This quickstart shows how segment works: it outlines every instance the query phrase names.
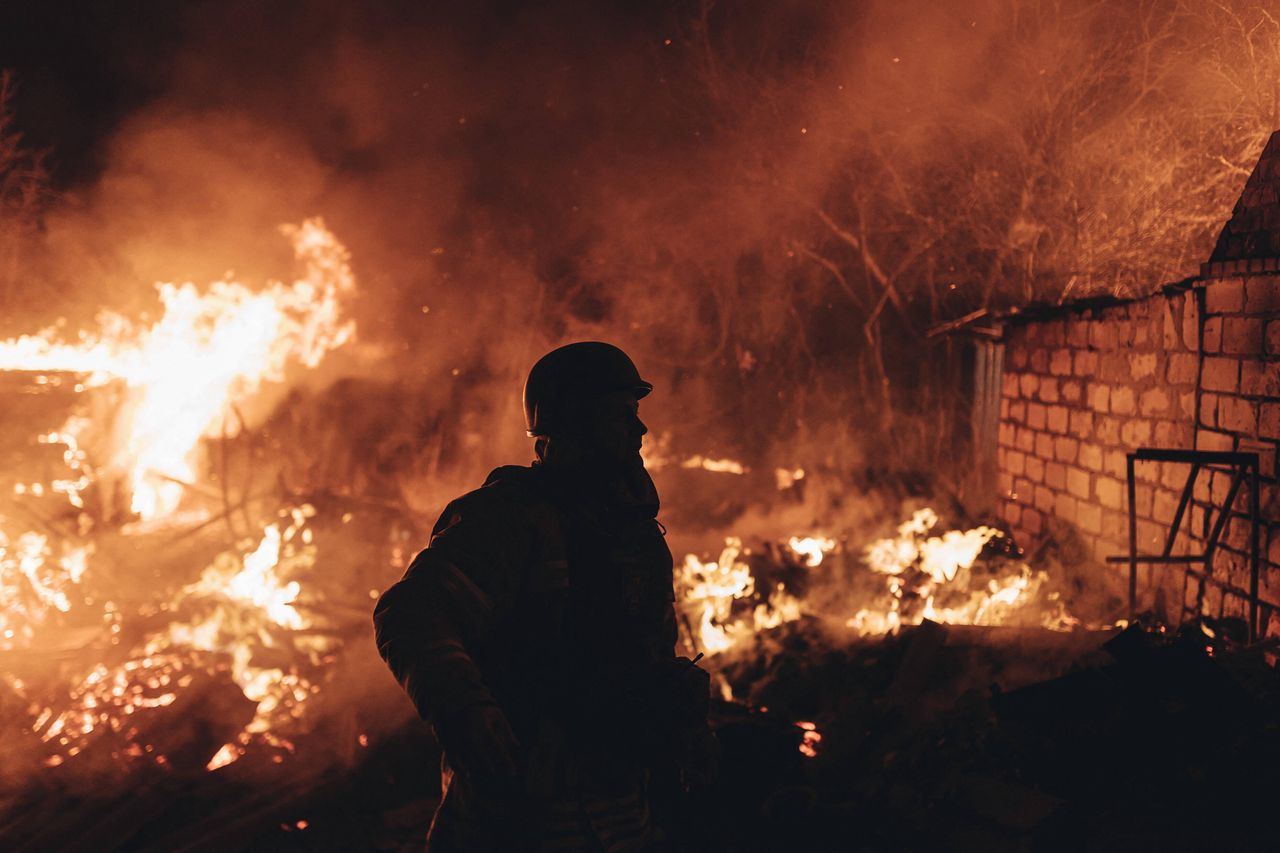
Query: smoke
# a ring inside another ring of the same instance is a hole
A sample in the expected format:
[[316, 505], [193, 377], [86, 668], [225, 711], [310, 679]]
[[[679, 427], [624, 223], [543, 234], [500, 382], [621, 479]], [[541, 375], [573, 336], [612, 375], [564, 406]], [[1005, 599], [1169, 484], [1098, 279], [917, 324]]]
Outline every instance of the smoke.
[[[446, 416], [481, 438], [457, 449], [457, 482], [474, 482], [491, 463], [526, 459], [516, 396], [525, 370], [542, 351], [568, 339], [607, 338], [629, 349], [659, 389], [644, 408], [654, 434], [671, 433], [674, 452], [741, 457], [754, 468], [857, 465], [878, 431], [926, 468], [964, 437], [949, 420], [964, 366], [954, 352], [928, 348], [921, 330], [979, 305], [1157, 284], [1193, 270], [1243, 177], [1235, 173], [1268, 120], [1265, 96], [1223, 115], [1232, 92], [1250, 88], [1240, 68], [1259, 10], [1181, 6], [1012, 2], [659, 4], [503, 3], [428, 5], [390, 0], [356, 6], [334, 2], [194, 3], [177, 17], [171, 43], [124, 37], [116, 62], [158, 94], [122, 118], [101, 147], [102, 170], [47, 218], [47, 265], [34, 271], [23, 321], [66, 315], [83, 324], [102, 305], [139, 312], [154, 306], [153, 280], [211, 280], [231, 269], [248, 281], [289, 275], [278, 225], [319, 214], [352, 251], [361, 291], [351, 310], [365, 347], [332, 371], [396, 378], [395, 392], [413, 397], [415, 423]], [[895, 411], [936, 413], [928, 424], [888, 418]]]

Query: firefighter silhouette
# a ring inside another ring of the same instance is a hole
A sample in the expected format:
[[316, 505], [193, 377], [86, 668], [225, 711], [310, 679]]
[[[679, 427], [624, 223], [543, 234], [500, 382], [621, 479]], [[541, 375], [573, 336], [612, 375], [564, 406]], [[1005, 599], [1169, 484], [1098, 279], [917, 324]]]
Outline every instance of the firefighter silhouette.
[[707, 727], [708, 679], [692, 661], [677, 656], [671, 555], [658, 520], [659, 498], [639, 453], [646, 427], [638, 416], [639, 401], [653, 390], [624, 351], [607, 343], [582, 341], [555, 349], [534, 364], [524, 387], [526, 430], [535, 440], [536, 459], [530, 467], [506, 466], [492, 471], [482, 487], [455, 500], [443, 511], [428, 545], [376, 605], [374, 617], [379, 652], [441, 742], [443, 795], [427, 840], [430, 851], [657, 850], [669, 847], [651, 816], [652, 791], [658, 779], [701, 770], [713, 747]]

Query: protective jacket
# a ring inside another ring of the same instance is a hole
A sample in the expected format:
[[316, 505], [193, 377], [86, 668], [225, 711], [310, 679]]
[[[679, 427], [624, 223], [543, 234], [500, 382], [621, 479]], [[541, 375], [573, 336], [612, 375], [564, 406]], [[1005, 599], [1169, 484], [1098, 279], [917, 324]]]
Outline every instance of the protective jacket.
[[[415, 557], [405, 576], [376, 603], [375, 620], [378, 649], [424, 719], [432, 722], [444, 743], [443, 798], [430, 835], [431, 850], [643, 850], [654, 835], [645, 794], [645, 775], [656, 759], [705, 722], [705, 697], [689, 697], [687, 663], [676, 657], [671, 555], [657, 519], [657, 494], [642, 467], [625, 489], [608, 488], [537, 462], [533, 467], [503, 467], [491, 472], [483, 487], [450, 503], [439, 519], [427, 548]], [[519, 783], [505, 787], [455, 774], [449, 765], [447, 730], [451, 723], [483, 703], [496, 705], [505, 713], [523, 750]]]

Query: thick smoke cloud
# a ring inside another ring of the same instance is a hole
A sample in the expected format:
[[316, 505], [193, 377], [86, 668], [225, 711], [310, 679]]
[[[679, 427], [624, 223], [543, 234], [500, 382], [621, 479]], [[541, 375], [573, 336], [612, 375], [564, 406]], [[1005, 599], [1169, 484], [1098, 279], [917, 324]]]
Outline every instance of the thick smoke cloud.
[[[289, 261], [277, 225], [320, 214], [352, 251], [362, 291], [353, 307], [365, 349], [341, 370], [398, 379], [397, 391], [414, 397], [407, 419], [450, 433], [448, 459], [458, 484], [471, 483], [494, 461], [526, 458], [516, 399], [522, 373], [539, 353], [564, 340], [604, 337], [630, 348], [660, 389], [646, 409], [656, 433], [672, 432], [673, 453], [740, 457], [768, 477], [774, 466], [852, 466], [875, 435], [889, 435], [900, 459], [922, 468], [956, 441], [949, 427], [884, 414], [950, 407], [961, 369], [953, 351], [925, 343], [922, 329], [980, 306], [1147, 287], [1192, 272], [1229, 205], [1267, 118], [1265, 103], [1229, 99], [1250, 89], [1241, 65], [1256, 9], [1004, 2], [661, 4], [380, 3], [196, 3], [170, 15], [169, 35], [150, 58], [137, 38], [120, 39], [118, 63], [146, 81], [154, 97], [126, 115], [103, 146], [101, 175], [76, 187], [47, 219], [48, 258], [31, 314], [66, 313], [83, 322], [101, 305], [143, 311], [154, 280], [281, 276]], [[1253, 51], [1255, 72], [1271, 55]]]

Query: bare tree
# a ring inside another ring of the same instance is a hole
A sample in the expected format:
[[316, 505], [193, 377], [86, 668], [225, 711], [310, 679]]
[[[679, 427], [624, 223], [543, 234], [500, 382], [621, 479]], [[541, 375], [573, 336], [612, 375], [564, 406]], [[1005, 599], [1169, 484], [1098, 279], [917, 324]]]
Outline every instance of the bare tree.
[[22, 134], [16, 129], [12, 107], [15, 84], [11, 71], [0, 71], [0, 307], [11, 308], [18, 287], [21, 262], [31, 243], [37, 238], [42, 216], [51, 198], [48, 177], [41, 154], [24, 146]]

